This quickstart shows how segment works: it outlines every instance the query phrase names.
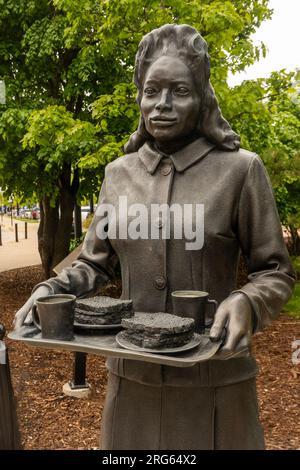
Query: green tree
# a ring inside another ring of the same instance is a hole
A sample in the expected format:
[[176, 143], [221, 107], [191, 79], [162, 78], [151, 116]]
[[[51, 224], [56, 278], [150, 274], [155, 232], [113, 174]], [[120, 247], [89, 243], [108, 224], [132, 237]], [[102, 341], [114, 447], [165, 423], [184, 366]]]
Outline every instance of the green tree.
[[105, 163], [122, 154], [122, 145], [136, 125], [137, 111], [134, 100], [135, 92], [130, 84], [137, 45], [144, 34], [165, 23], [188, 23], [197, 28], [208, 42], [212, 59], [213, 83], [222, 102], [228, 94], [227, 77], [228, 71], [238, 71], [253, 63], [264, 50], [264, 46], [254, 47], [250, 35], [263, 21], [271, 16], [267, 0], [169, 0], [82, 0], [79, 5], [76, 0], [0, 0], [0, 79], [5, 80], [7, 91], [7, 103], [0, 106], [0, 184], [6, 191], [27, 197], [34, 192], [40, 200], [41, 218], [39, 233], [39, 249], [47, 277], [55, 265], [67, 254], [71, 230], [73, 208], [77, 198], [94, 192], [101, 181]]
[[242, 146], [259, 154], [262, 158], [266, 166], [271, 179], [282, 224], [288, 228], [291, 236], [291, 241], [289, 247], [291, 254], [300, 254], [300, 239], [298, 233], [300, 225], [300, 135], [299, 72], [292, 72], [288, 73], [283, 70], [279, 72], [273, 72], [269, 78], [242, 82], [240, 86], [234, 88], [224, 97], [223, 108], [230, 122], [241, 137]]
[[[267, 167], [272, 181], [282, 223], [287, 227], [290, 235], [288, 246], [291, 255], [300, 255], [300, 238], [299, 234], [300, 222], [300, 108], [299, 95], [300, 91], [299, 82], [300, 73], [298, 72], [293, 76], [290, 74], [283, 74], [273, 73], [269, 81], [270, 88], [269, 93], [269, 97], [266, 104], [272, 117], [271, 124], [272, 122], [273, 139], [272, 144], [264, 152], [262, 156]], [[284, 88], [281, 84], [285, 84]]]

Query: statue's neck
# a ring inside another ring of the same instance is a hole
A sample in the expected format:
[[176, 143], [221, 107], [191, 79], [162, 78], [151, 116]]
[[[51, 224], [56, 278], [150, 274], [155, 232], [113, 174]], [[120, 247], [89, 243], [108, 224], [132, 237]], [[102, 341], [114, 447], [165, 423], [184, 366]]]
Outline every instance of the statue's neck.
[[168, 141], [159, 141], [155, 140], [153, 146], [160, 152], [168, 155], [178, 151], [184, 147], [188, 145], [198, 138], [199, 138], [199, 134], [197, 132], [193, 132], [187, 136], [174, 140]]

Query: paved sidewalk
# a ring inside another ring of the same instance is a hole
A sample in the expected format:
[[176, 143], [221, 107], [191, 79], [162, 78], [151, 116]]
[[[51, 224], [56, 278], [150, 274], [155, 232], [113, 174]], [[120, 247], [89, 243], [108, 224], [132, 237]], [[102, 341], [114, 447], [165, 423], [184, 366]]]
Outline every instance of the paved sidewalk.
[[[0, 272], [23, 267], [40, 264], [41, 262], [40, 256], [38, 250], [38, 244], [37, 233], [39, 224], [28, 222], [27, 226], [28, 228], [28, 239], [25, 240], [25, 225], [23, 221], [13, 219], [13, 225], [11, 226], [11, 218], [5, 215], [0, 217], [0, 221], [2, 229], [2, 246], [0, 246]], [[19, 242], [15, 242], [15, 223], [18, 223]]]

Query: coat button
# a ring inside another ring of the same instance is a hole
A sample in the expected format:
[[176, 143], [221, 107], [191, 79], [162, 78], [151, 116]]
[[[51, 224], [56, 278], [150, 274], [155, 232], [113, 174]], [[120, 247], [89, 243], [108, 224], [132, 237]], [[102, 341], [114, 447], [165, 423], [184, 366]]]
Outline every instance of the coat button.
[[160, 290], [164, 289], [166, 286], [167, 282], [165, 277], [161, 275], [159, 276], [157, 276], [155, 280], [155, 287]]
[[166, 164], [161, 167], [160, 171], [162, 175], [167, 176], [172, 170], [172, 165], [170, 164]]

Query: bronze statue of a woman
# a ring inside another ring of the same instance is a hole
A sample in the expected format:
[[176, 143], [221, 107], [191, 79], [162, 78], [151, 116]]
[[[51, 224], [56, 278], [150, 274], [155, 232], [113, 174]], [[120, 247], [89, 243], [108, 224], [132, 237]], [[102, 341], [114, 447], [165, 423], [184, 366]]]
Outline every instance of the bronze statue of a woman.
[[[130, 138], [126, 148], [127, 155], [108, 164], [98, 203], [119, 207], [120, 195], [127, 198], [128, 206], [138, 202], [150, 209], [152, 204], [204, 204], [204, 244], [200, 249], [186, 250], [186, 240], [173, 237], [167, 239], [101, 237], [97, 231], [102, 216], [97, 212], [86, 236], [81, 254], [71, 268], [66, 268], [59, 276], [37, 286], [32, 296], [17, 314], [16, 324], [22, 324], [36, 298], [49, 293], [71, 293], [81, 296], [92, 293], [112, 276], [116, 260], [120, 260], [123, 286], [122, 299], [132, 299], [135, 311], [172, 313], [171, 291], [190, 289], [206, 291], [220, 303], [211, 331], [212, 340], [219, 338], [225, 326], [227, 331], [223, 352], [234, 351], [241, 339], [248, 340], [250, 334], [260, 330], [277, 316], [292, 292], [294, 277], [283, 240], [281, 227], [268, 177], [261, 161], [257, 155], [239, 148], [239, 139], [221, 113], [210, 80], [210, 66], [206, 43], [193, 27], [186, 25], [166, 25], [147, 34], [142, 40], [137, 53], [134, 79], [137, 87], [141, 116], [138, 129]], [[102, 449], [262, 449], [264, 445], [263, 433], [259, 422], [255, 383], [257, 368], [253, 356], [223, 360], [212, 360], [190, 367], [180, 368], [117, 358], [108, 358], [109, 379], [102, 425]], [[236, 290], [236, 274], [240, 250], [245, 257], [249, 272], [248, 283]], [[157, 223], [161, 229], [165, 222], [162, 217]]]

